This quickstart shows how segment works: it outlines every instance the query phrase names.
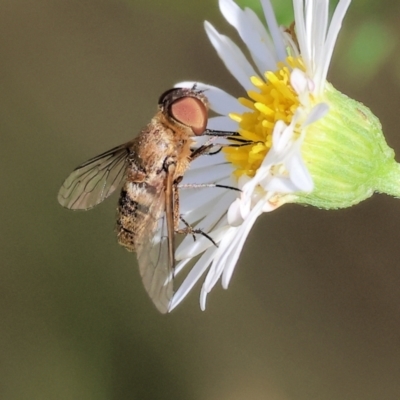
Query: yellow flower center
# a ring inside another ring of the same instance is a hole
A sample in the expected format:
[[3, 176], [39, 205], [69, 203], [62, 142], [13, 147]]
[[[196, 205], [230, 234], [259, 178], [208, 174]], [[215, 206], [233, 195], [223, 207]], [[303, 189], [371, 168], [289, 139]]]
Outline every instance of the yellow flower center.
[[268, 71], [264, 73], [265, 81], [264, 80], [254, 76], [250, 78], [252, 83], [259, 91], [247, 91], [248, 98], [239, 98], [239, 102], [251, 111], [240, 114], [234, 113], [230, 114], [230, 118], [239, 123], [239, 132], [241, 139], [251, 142], [243, 146], [238, 142], [232, 142], [233, 146], [225, 147], [223, 150], [228, 161], [233, 164], [236, 169], [234, 173], [237, 178], [244, 174], [248, 176], [253, 177], [272, 145], [272, 135], [274, 127], [277, 121], [281, 120], [289, 125], [299, 104], [299, 100], [296, 93], [290, 84], [290, 75], [293, 68], [298, 68], [304, 71], [304, 66], [300, 58], [288, 57], [285, 64], [280, 62], [278, 65], [279, 69], [275, 72]]

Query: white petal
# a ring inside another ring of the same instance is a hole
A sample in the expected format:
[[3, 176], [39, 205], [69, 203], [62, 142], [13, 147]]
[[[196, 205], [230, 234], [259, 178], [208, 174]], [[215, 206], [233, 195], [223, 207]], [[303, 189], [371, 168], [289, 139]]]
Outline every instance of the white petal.
[[312, 32], [314, 52], [314, 80], [317, 84], [317, 86], [321, 86], [321, 67], [323, 67], [325, 60], [325, 40], [327, 32], [328, 25], [329, 11], [329, 1], [324, 0], [316, 2], [315, 10], [312, 17], [313, 27]]
[[312, 191], [314, 186], [312, 178], [307, 169], [301, 156], [300, 152], [292, 156], [290, 160], [290, 165], [289, 167], [291, 179], [295, 184], [300, 191], [308, 192]]
[[187, 258], [193, 258], [197, 256], [208, 249], [213, 247], [213, 244], [206, 238], [202, 236], [198, 237], [194, 242], [192, 235], [187, 235], [179, 246], [175, 252], [175, 257], [177, 261], [183, 260]]
[[[188, 173], [186, 174], [185, 185], [191, 184], [214, 183], [218, 180], [224, 177], [229, 177], [233, 171], [232, 165], [225, 161], [225, 163], [217, 166], [211, 171], [208, 166], [205, 168], [198, 168], [190, 170], [190, 174]], [[214, 157], [214, 154], [209, 156], [201, 156], [204, 157]], [[189, 181], [189, 176], [191, 181]]]
[[324, 59], [325, 63], [321, 69], [320, 81], [325, 82], [332, 55], [334, 49], [338, 34], [341, 28], [344, 17], [351, 2], [351, 0], [340, 0], [336, 8], [330, 24], [324, 47]]
[[204, 25], [209, 39], [227, 68], [230, 72], [243, 87], [246, 91], [252, 89], [253, 86], [250, 80], [250, 76], [257, 76], [256, 72], [237, 45], [229, 38], [218, 33], [212, 25], [206, 21]]
[[174, 271], [173, 272], [173, 276], [176, 277], [184, 268], [191, 260], [191, 258], [185, 258], [187, 259], [180, 260], [177, 264]]
[[286, 52], [286, 47], [277, 22], [275, 16], [272, 6], [269, 0], [260, 0], [264, 11], [264, 15], [266, 19], [268, 27], [274, 43], [276, 49], [278, 60], [283, 61], [285, 60], [287, 55]]
[[179, 82], [174, 85], [174, 88], [190, 88], [190, 89], [194, 87], [195, 85], [198, 89], [200, 85], [201, 86], [206, 85], [204, 84], [199, 82], [191, 81], [181, 81], [183, 82]]
[[182, 213], [187, 217], [194, 209], [199, 211], [195, 214], [200, 216], [200, 210], [202, 210], [204, 206], [211, 207], [213, 202], [218, 201], [219, 197], [221, 197], [223, 193], [222, 189], [210, 188], [205, 188], [201, 189], [186, 189], [185, 192], [190, 191], [190, 193], [185, 193], [185, 196], [181, 196], [181, 203], [182, 203], [180, 208]]
[[278, 153], [283, 151], [287, 145], [289, 140], [292, 138], [293, 134], [293, 128], [291, 125], [287, 126], [284, 121], [280, 120], [278, 121], [277, 121], [274, 127], [273, 134], [273, 149]]
[[329, 1], [325, 0], [319, 1], [307, 1], [304, 10], [304, 1], [294, 0], [293, 1], [297, 37], [303, 60], [305, 64], [307, 75], [315, 82], [318, 93], [322, 93], [336, 40], [344, 17], [351, 0], [340, 0], [336, 8], [328, 30], [328, 9]]
[[200, 293], [200, 307], [201, 311], [205, 311], [206, 307], [206, 301], [207, 295], [208, 293], [202, 290]]
[[225, 233], [211, 266], [208, 272], [202, 287], [202, 292], [209, 293], [215, 285], [219, 279], [225, 267], [225, 263], [220, 263], [218, 262], [221, 257], [222, 256], [226, 255], [227, 249], [232, 241], [234, 241], [239, 229], [230, 227]]
[[296, 68], [291, 72], [290, 79], [290, 83], [293, 88], [297, 94], [300, 94], [305, 92], [308, 88], [308, 82], [306, 77], [303, 71], [302, 71], [297, 68]]
[[307, 117], [307, 118], [303, 124], [303, 127], [305, 127], [324, 117], [329, 111], [329, 105], [326, 103], [320, 103], [318, 104], [312, 108]]
[[249, 50], [254, 62], [259, 70], [260, 74], [262, 74], [267, 70], [276, 70], [276, 58], [273, 52], [271, 52], [267, 44], [263, 39], [258, 30], [253, 28], [251, 17], [245, 12], [235, 3], [231, 0], [220, 0], [219, 3], [220, 9], [225, 18], [232, 26], [236, 28], [241, 38]]
[[257, 15], [253, 10], [249, 8], [245, 8], [244, 11], [252, 28], [257, 32], [260, 37], [262, 42], [266, 45], [272, 55], [273, 55], [275, 66], [269, 70], [273, 71], [277, 69], [275, 64], [279, 61], [276, 55], [276, 50], [271, 38], [266, 29], [264, 25], [260, 20]]
[[296, 34], [298, 41], [303, 60], [305, 64], [307, 72], [310, 72], [312, 69], [312, 65], [311, 61], [312, 59], [312, 55], [310, 46], [309, 41], [311, 39], [307, 34], [304, 13], [304, 0], [293, 0], [294, 16], [295, 18]]
[[243, 223], [243, 220], [240, 208], [241, 202], [241, 201], [238, 197], [229, 207], [227, 215], [229, 225], [236, 227]]
[[176, 292], [175, 292], [170, 304], [169, 311], [172, 311], [186, 296], [207, 269], [212, 259], [213, 259], [216, 248], [212, 247], [205, 252], [193, 267], [181, 285]]
[[292, 193], [296, 191], [298, 189], [294, 182], [287, 178], [275, 177], [273, 177], [268, 183], [263, 185], [264, 190], [277, 193], [286, 194]]
[[218, 261], [225, 266], [222, 279], [222, 284], [223, 288], [227, 288], [235, 266], [242, 250], [245, 241], [250, 231], [256, 220], [260, 214], [263, 206], [265, 202], [261, 199], [256, 205], [249, 216], [235, 233], [235, 240], [230, 240], [230, 246], [226, 249], [224, 253], [224, 257]]
[[239, 103], [237, 99], [223, 90], [214, 86], [199, 82], [191, 81], [184, 81], [176, 84], [175, 83], [175, 87], [181, 87], [190, 88], [196, 85], [197, 90], [204, 90], [206, 96], [209, 102], [211, 109], [217, 113], [223, 115], [227, 115], [230, 113], [241, 113], [247, 110], [244, 106]]
[[196, 224], [196, 229], [200, 229], [204, 232], [210, 232], [214, 229], [216, 225], [226, 213], [227, 204], [229, 204], [235, 199], [235, 194], [231, 191], [226, 190], [217, 198], [211, 202], [207, 202], [206, 209], [203, 205], [204, 210], [195, 210], [187, 216], [188, 215], [184, 215], [185, 220], [192, 225], [201, 219], [202, 217], [201, 221]]
[[238, 122], [234, 121], [228, 117], [224, 116], [218, 116], [220, 117], [215, 117], [209, 118], [207, 126], [208, 130], [209, 129], [220, 131], [237, 131], [238, 129]]

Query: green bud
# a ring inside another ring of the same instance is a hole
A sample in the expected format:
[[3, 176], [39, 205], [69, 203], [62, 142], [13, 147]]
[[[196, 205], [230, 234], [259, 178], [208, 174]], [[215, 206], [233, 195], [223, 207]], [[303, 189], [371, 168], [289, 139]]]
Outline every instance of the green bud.
[[333, 86], [327, 83], [324, 95], [324, 99], [330, 107], [329, 111], [324, 117], [307, 127], [307, 131], [301, 151], [305, 162], [314, 182], [314, 188], [311, 193], [297, 194], [294, 202], [326, 209], [333, 209], [349, 207], [371, 196], [374, 192], [378, 192], [400, 197], [400, 166], [394, 159], [394, 152], [387, 144], [383, 135], [380, 122], [367, 107], [337, 91]]

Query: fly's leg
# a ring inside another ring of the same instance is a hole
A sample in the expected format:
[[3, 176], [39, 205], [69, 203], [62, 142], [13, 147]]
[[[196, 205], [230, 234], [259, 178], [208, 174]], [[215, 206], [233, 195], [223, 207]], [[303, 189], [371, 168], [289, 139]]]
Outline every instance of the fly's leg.
[[180, 216], [180, 221], [181, 221], [185, 224], [185, 228], [179, 229], [175, 232], [177, 233], [184, 234], [191, 234], [193, 238], [194, 241], [196, 241], [196, 234], [199, 234], [205, 237], [216, 247], [218, 247], [217, 243], [213, 240], [210, 236], [200, 229], [195, 229], [189, 224], [184, 220], [182, 216]]
[[179, 194], [178, 185], [180, 181], [181, 183], [182, 177], [178, 177], [180, 178], [177, 178], [173, 185], [173, 217], [174, 229], [175, 233], [178, 233], [179, 229], [180, 212], [179, 203]]
[[[200, 234], [210, 240], [214, 246], [218, 247], [217, 243], [213, 240], [210, 236], [200, 229], [193, 228], [190, 224], [186, 222], [179, 212], [179, 195], [178, 184], [183, 178], [178, 178], [175, 182], [173, 186], [173, 199], [174, 207], [173, 205], [174, 223], [174, 229], [175, 233], [188, 235], [188, 234], [192, 235], [194, 241], [196, 241], [196, 234]], [[179, 228], [179, 222], [182, 221], [186, 228]]]
[[190, 162], [191, 162], [200, 156], [208, 152], [213, 146], [212, 144], [205, 144], [193, 150], [190, 156]]
[[182, 221], [185, 225], [186, 227], [182, 229], [177, 229], [176, 233], [185, 234], [191, 234], [193, 238], [193, 241], [196, 241], [196, 238], [195, 233], [190, 225], [184, 220], [182, 216], [179, 216], [180, 221]]
[[[211, 136], [204, 145], [202, 145], [196, 149], [192, 150], [190, 157], [190, 162], [194, 160], [203, 154], [212, 155], [218, 154], [224, 147], [241, 147], [250, 145], [255, 143], [255, 142], [241, 138], [237, 132], [223, 132], [208, 130], [203, 134], [207, 135], [207, 134]], [[231, 142], [222, 144], [219, 143], [215, 144], [213, 143], [217, 137], [224, 137], [228, 138]], [[208, 151], [215, 146], [218, 146], [219, 148], [212, 152]], [[232, 141], [235, 142], [237, 143], [232, 143]]]
[[231, 186], [212, 183], [197, 184], [193, 184], [189, 183], [187, 184], [181, 184], [178, 186], [180, 189], [191, 188], [222, 188], [236, 191], [241, 192], [241, 189]]

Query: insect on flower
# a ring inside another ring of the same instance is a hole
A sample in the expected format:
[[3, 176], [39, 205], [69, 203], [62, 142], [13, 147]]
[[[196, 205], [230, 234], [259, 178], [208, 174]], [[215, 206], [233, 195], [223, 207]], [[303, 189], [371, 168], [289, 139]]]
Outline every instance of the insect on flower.
[[[203, 154], [211, 154], [213, 137], [224, 137], [235, 136], [236, 132], [223, 132], [206, 129], [208, 118], [208, 104], [206, 96], [195, 87], [189, 88], [176, 88], [166, 91], [159, 99], [159, 110], [149, 123], [136, 138], [91, 159], [77, 167], [64, 182], [58, 194], [58, 201], [64, 207], [75, 210], [88, 210], [100, 203], [113, 193], [122, 181], [123, 183], [119, 201], [116, 231], [119, 243], [129, 251], [136, 251], [141, 276], [146, 290], [160, 312], [164, 313], [168, 311], [173, 292], [173, 281], [175, 262], [175, 233], [203, 235], [214, 243], [210, 237], [199, 229], [194, 229], [182, 219], [179, 213], [179, 184], [191, 161]], [[192, 136], [208, 135], [212, 137], [202, 146], [196, 148]], [[184, 228], [179, 228], [180, 220], [184, 224]]]

